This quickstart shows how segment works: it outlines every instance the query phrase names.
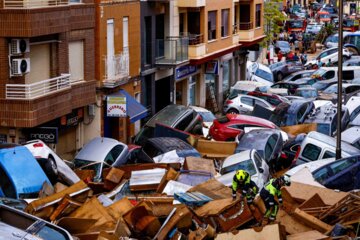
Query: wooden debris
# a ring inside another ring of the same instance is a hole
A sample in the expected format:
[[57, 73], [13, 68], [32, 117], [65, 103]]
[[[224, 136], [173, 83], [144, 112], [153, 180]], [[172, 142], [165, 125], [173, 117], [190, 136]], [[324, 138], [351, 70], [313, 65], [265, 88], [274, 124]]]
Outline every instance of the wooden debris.
[[311, 230], [313, 231], [309, 231], [300, 233], [293, 234], [286, 237], [287, 240], [330, 240], [331, 238], [326, 235], [323, 234], [315, 230]]
[[216, 158], [225, 158], [233, 154], [235, 150], [237, 145], [236, 142], [215, 141], [206, 140], [202, 139], [198, 139], [195, 144], [194, 147], [199, 151], [202, 156], [202, 157], [211, 158], [209, 159]]
[[284, 226], [287, 233], [290, 234], [294, 234], [309, 231], [313, 230], [312, 229], [311, 227], [306, 225], [302, 223], [286, 212], [284, 210], [280, 209], [277, 216], [277, 220]]
[[278, 224], [272, 224], [266, 226], [260, 231], [259, 232], [254, 230], [255, 229], [247, 229], [232, 233], [231, 232], [218, 234], [215, 239], [218, 240], [283, 240], [280, 233], [280, 229]]
[[332, 230], [332, 226], [327, 224], [326, 223], [303, 211], [298, 208], [296, 208], [294, 212], [294, 217], [308, 226], [323, 233], [329, 232]]
[[212, 159], [199, 158], [195, 157], [186, 157], [183, 168], [185, 170], [194, 170], [198, 171], [200, 170], [202, 171], [211, 173], [212, 177], [216, 175], [216, 172], [214, 164]]
[[106, 176], [104, 182], [104, 188], [109, 191], [115, 188], [121, 181], [125, 173], [125, 172], [119, 169], [115, 168], [111, 168], [109, 172]]
[[169, 168], [168, 170], [163, 177], [160, 182], [160, 183], [157, 188], [156, 192], [158, 193], [162, 193], [164, 189], [165, 188], [167, 183], [171, 180], [176, 180], [178, 177], [180, 173], [179, 172], [174, 170], [173, 168]]

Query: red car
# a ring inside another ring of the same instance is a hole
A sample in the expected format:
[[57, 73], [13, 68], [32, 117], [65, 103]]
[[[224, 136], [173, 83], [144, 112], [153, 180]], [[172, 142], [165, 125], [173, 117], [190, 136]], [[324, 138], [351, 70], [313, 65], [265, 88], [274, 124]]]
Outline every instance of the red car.
[[210, 127], [209, 134], [214, 140], [221, 141], [234, 141], [236, 136], [239, 134], [244, 133], [244, 128], [249, 127], [261, 127], [274, 129], [278, 127], [273, 123], [267, 120], [260, 118], [247, 115], [232, 114], [228, 114], [220, 118], [214, 120], [212, 126]]
[[275, 107], [276, 106], [283, 102], [289, 103], [289, 101], [285, 98], [275, 94], [272, 94], [255, 91], [251, 91], [253, 92], [249, 92], [248, 95], [254, 96], [262, 99], [266, 101], [271, 104], [271, 105]]

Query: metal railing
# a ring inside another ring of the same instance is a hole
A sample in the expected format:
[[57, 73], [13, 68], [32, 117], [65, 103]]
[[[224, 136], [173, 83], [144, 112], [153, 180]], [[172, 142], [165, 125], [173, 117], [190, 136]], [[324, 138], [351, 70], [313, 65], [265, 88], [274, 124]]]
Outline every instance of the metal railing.
[[188, 60], [188, 53], [189, 39], [188, 37], [176, 36], [169, 36], [164, 39], [157, 39], [156, 42], [156, 63], [159, 64], [172, 64], [182, 62]]
[[6, 84], [6, 99], [32, 99], [40, 97], [66, 89], [71, 88], [70, 78], [70, 74], [61, 74], [61, 76], [45, 80], [30, 84]]
[[189, 45], [195, 45], [199, 44], [204, 43], [204, 35], [202, 34], [196, 34], [188, 33], [184, 32], [186, 33], [182, 33], [182, 36], [184, 36], [188, 37], [189, 43]]
[[233, 34], [237, 34], [239, 29], [239, 28], [238, 24], [234, 24], [232, 30], [233, 28]]
[[240, 22], [239, 27], [240, 32], [242, 30], [248, 30], [253, 29], [253, 22]]
[[129, 53], [127, 49], [125, 49], [122, 53], [115, 55], [111, 58], [105, 57], [104, 61], [105, 67], [105, 69], [104, 82], [108, 82], [116, 85], [117, 82], [121, 81], [129, 76]]
[[53, 7], [67, 5], [73, 3], [81, 3], [81, 1], [60, 0], [59, 0], [3, 0], [3, 8], [13, 8], [20, 9], [25, 8], [23, 9], [34, 8]]

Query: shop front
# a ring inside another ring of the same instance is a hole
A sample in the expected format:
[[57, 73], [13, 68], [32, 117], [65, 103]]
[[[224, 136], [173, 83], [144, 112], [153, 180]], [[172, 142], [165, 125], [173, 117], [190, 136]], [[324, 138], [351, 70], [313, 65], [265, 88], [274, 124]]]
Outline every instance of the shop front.
[[200, 91], [201, 87], [200, 80], [200, 72], [197, 66], [185, 65], [175, 69], [175, 80], [176, 84], [175, 89], [176, 100], [176, 104], [185, 105], [185, 106], [192, 105], [200, 105]]

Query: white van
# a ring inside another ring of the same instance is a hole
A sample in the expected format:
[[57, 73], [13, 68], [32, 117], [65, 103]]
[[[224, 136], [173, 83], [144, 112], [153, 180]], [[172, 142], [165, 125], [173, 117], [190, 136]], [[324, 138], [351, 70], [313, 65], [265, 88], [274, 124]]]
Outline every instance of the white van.
[[[311, 77], [314, 78], [321, 80], [337, 80], [338, 78], [338, 67], [321, 67], [312, 74]], [[350, 81], [354, 80], [355, 79], [360, 78], [360, 66], [343, 66], [343, 70], [342, 74], [343, 80]]]
[[268, 86], [270, 86], [274, 84], [274, 79], [273, 74], [269, 67], [263, 64], [255, 62], [247, 61], [247, 65], [246, 76], [247, 80], [254, 81], [266, 84]]
[[[318, 160], [327, 158], [331, 158], [335, 157], [336, 149], [336, 139], [327, 135], [315, 131], [311, 131], [313, 132], [308, 133], [304, 140], [302, 142], [299, 151], [298, 157], [296, 161], [296, 166], [304, 163]], [[356, 148], [348, 143], [341, 141], [341, 157], [346, 157], [360, 154], [360, 150]]]

